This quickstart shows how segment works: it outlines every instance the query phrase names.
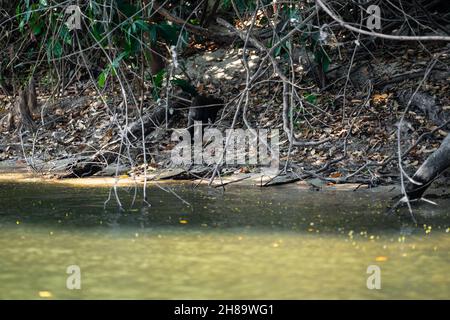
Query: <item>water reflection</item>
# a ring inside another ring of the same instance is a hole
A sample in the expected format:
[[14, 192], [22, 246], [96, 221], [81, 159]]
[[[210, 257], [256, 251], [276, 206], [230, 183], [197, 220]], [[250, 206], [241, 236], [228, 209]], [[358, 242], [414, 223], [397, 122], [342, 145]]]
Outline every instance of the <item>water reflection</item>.
[[[0, 185], [0, 298], [40, 298], [39, 292], [50, 292], [52, 298], [328, 298], [448, 298], [450, 293], [447, 271], [449, 266], [449, 199], [438, 200], [440, 207], [420, 206], [415, 212], [419, 225], [413, 224], [407, 211], [400, 215], [388, 216], [384, 214], [389, 195], [360, 190], [356, 192], [314, 192], [280, 188], [272, 189], [230, 188], [225, 191], [201, 187], [177, 186], [173, 190], [191, 205], [181, 202], [172, 194], [153, 187], [147, 193], [151, 207], [141, 205], [139, 191], [133, 207], [133, 188], [120, 189], [119, 194], [125, 211], [119, 210], [113, 199], [103, 208], [110, 190], [102, 188], [76, 188], [37, 184], [22, 184], [6, 183]], [[80, 265], [83, 275], [83, 289], [77, 292], [65, 289], [65, 268], [72, 264]], [[381, 265], [383, 290], [366, 289], [367, 265]]]

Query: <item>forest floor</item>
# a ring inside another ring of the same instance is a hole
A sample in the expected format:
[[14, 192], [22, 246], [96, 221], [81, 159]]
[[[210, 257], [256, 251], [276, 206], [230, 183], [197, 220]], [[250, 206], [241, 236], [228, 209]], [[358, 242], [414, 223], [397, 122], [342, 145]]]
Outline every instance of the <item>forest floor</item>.
[[[297, 79], [291, 80], [297, 84], [305, 104], [293, 110], [292, 120], [295, 139], [305, 141], [328, 140], [320, 145], [299, 147], [290, 145], [287, 135], [283, 132], [282, 85], [274, 81], [261, 81], [249, 90], [246, 119], [253, 129], [280, 129], [280, 164], [286, 171], [284, 177], [264, 177], [265, 182], [275, 184], [306, 179], [323, 182], [328, 185], [347, 183], [370, 186], [396, 184], [399, 179], [397, 136], [398, 124], [411, 94], [417, 89], [416, 99], [406, 113], [401, 138], [401, 149], [404, 154], [403, 169], [412, 175], [428, 155], [438, 148], [443, 137], [447, 135], [445, 127], [439, 127], [438, 116], [446, 117], [450, 111], [449, 80], [450, 46], [432, 45], [427, 47], [391, 44], [388, 50], [380, 46], [353, 56], [353, 51], [342, 49], [339, 56], [334, 57], [326, 75], [326, 85], [322, 89], [306, 65], [302, 65], [301, 59], [292, 65]], [[32, 130], [2, 130], [0, 137], [0, 161], [25, 165], [35, 172], [47, 176], [58, 176], [62, 172], [69, 171], [74, 162], [84, 159], [115, 143], [120, 132], [139, 117], [138, 102], [128, 101], [125, 105], [118, 87], [100, 94], [89, 80], [75, 82], [56, 98], [52, 96], [51, 87], [42, 80], [38, 88], [38, 102], [41, 112], [33, 116], [36, 127]], [[171, 138], [172, 128], [186, 128], [188, 109], [178, 111], [167, 126], [156, 127], [145, 137], [146, 157], [142, 151], [142, 143], [128, 146], [122, 157], [95, 175], [114, 175], [142, 180], [145, 173], [150, 180], [173, 179], [196, 179], [203, 176], [207, 182], [214, 167], [205, 165], [192, 168], [176, 168], [171, 161], [171, 151], [176, 144]], [[189, 55], [184, 57], [186, 70], [192, 80], [202, 92], [221, 97], [227, 103], [220, 113], [214, 127], [221, 129], [230, 128], [235, 114], [237, 97], [246, 87], [246, 71], [242, 59], [242, 49], [205, 46], [190, 51]], [[222, 166], [218, 172], [221, 177], [231, 175], [238, 180], [248, 175], [261, 177], [261, 168], [255, 165]], [[15, 97], [0, 95], [0, 118], [5, 119], [7, 112], [14, 107]], [[246, 54], [250, 73], [259, 67], [260, 55], [251, 48]], [[152, 99], [151, 86], [147, 85], [143, 103], [143, 114], [151, 111], [157, 103]], [[239, 116], [234, 128], [246, 128], [243, 117]], [[283, 57], [278, 57], [281, 66], [289, 67], [283, 61]], [[349, 70], [348, 63], [351, 59], [354, 66]], [[430, 62], [437, 60], [429, 71]]]

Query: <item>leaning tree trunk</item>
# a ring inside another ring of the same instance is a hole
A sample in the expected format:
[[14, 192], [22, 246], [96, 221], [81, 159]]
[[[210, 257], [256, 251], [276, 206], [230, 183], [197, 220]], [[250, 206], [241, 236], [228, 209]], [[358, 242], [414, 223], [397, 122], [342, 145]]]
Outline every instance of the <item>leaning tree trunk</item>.
[[406, 188], [406, 192], [410, 200], [420, 199], [424, 193], [435, 179], [448, 168], [450, 167], [450, 135], [448, 135], [443, 141], [440, 147], [429, 156], [426, 160], [416, 172], [413, 177], [414, 181], [422, 183], [419, 185], [409, 182]]

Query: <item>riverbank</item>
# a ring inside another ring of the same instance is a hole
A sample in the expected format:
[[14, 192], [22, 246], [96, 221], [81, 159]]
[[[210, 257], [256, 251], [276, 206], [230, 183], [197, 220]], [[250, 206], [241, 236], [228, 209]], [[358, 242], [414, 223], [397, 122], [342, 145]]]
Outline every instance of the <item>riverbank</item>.
[[[107, 90], [101, 93], [89, 89], [81, 94], [71, 85], [65, 95], [49, 105], [52, 89], [41, 85], [37, 90], [37, 103], [48, 108], [45, 121], [36, 114], [32, 116], [38, 128], [19, 131], [3, 127], [0, 139], [0, 163], [5, 161], [29, 165], [44, 175], [80, 176], [101, 175], [132, 176], [133, 183], [144, 180], [144, 171], [150, 180], [182, 179], [184, 174], [191, 180], [197, 176], [209, 180], [210, 168], [205, 167], [193, 172], [173, 172], [171, 154], [177, 142], [172, 140], [173, 128], [186, 128], [189, 104], [181, 106], [178, 98], [173, 101], [153, 100], [148, 87], [142, 104], [142, 113], [128, 101], [120, 100], [119, 92]], [[299, 180], [318, 179], [333, 184], [353, 183], [371, 186], [399, 184], [397, 132], [398, 125], [410, 88], [415, 87], [414, 79], [405, 79], [388, 88], [380, 87], [368, 92], [349, 90], [347, 100], [336, 99], [340, 94], [340, 87], [335, 85], [321, 92], [305, 77], [306, 84], [312, 88], [302, 92], [305, 106], [295, 111], [293, 122], [295, 129], [292, 146], [283, 126], [283, 118], [281, 110], [280, 88], [262, 85], [255, 88], [248, 101], [248, 119], [238, 119], [233, 128], [278, 129], [280, 166], [288, 168], [292, 176], [281, 178], [287, 180]], [[202, 80], [205, 76], [210, 83], [202, 86], [204, 93], [222, 97], [226, 103], [215, 126], [222, 132], [232, 126], [236, 108], [236, 94], [243, 85], [244, 66], [241, 61], [242, 52], [230, 47], [216, 50], [204, 50], [190, 56], [187, 61], [193, 79]], [[438, 149], [441, 140], [447, 135], [446, 127], [425, 116], [428, 112], [413, 104], [405, 116], [405, 132], [400, 143], [403, 154], [402, 169], [411, 176], [433, 151]], [[449, 98], [440, 90], [449, 81], [445, 74], [429, 78], [430, 84], [418, 96], [417, 105], [426, 104], [431, 109], [442, 110], [443, 119], [449, 110]], [[385, 68], [399, 75], [411, 68], [408, 46], [397, 49], [395, 57], [382, 57], [387, 61], [368, 74], [356, 74], [351, 80], [385, 79], [387, 75]], [[220, 171], [219, 175], [229, 182], [225, 176], [236, 171], [247, 172], [253, 177], [258, 177], [258, 168], [237, 165]], [[2, 115], [13, 109], [15, 96], [1, 96]], [[165, 128], [159, 118], [165, 111], [165, 102], [170, 103], [171, 117]], [[259, 55], [251, 49], [249, 59], [250, 70], [257, 68]], [[240, 184], [259, 183], [245, 176], [232, 174], [235, 179], [245, 178]], [[329, 72], [329, 80], [340, 79], [336, 72]], [[121, 111], [123, 104], [130, 105], [126, 113]], [[113, 167], [120, 156], [121, 168]], [[128, 132], [126, 138], [120, 136], [124, 130]], [[173, 96], [184, 96], [178, 90]], [[435, 51], [439, 52], [440, 47], [432, 47]], [[145, 140], [141, 135], [143, 125]]]
[[[25, 163], [14, 161], [4, 161], [0, 163], [0, 183], [5, 182], [28, 183], [42, 183], [71, 186], [86, 187], [108, 187], [117, 186], [122, 187], [149, 184], [147, 185], [164, 184], [182, 184], [203, 185], [209, 185], [214, 188], [233, 186], [262, 187], [271, 187], [287, 185], [294, 189], [313, 190], [340, 190], [344, 191], [362, 189], [368, 189], [367, 185], [352, 183], [333, 184], [319, 179], [313, 179], [297, 180], [290, 176], [273, 176], [263, 175], [256, 173], [241, 173], [237, 172], [229, 175], [214, 179], [211, 183], [207, 178], [201, 179], [183, 178], [183, 174], [188, 172], [183, 169], [169, 169], [155, 170], [151, 172], [145, 177], [141, 175], [137, 176], [131, 176], [124, 174], [113, 176], [114, 168], [110, 168], [109, 173], [112, 176], [93, 176], [82, 178], [71, 178], [59, 179], [52, 175], [32, 171]], [[394, 185], [386, 185], [370, 189], [383, 191], [394, 190], [400, 190]]]

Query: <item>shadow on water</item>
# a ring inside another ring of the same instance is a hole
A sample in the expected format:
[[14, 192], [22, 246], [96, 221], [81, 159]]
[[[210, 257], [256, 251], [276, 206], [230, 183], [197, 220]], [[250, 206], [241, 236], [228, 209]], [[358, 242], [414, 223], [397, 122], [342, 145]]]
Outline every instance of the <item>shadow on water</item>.
[[[392, 202], [390, 193], [365, 191], [331, 191], [315, 192], [286, 187], [266, 188], [233, 187], [226, 190], [203, 187], [194, 188], [190, 185], [163, 186], [169, 188], [191, 205], [185, 204], [171, 193], [156, 187], [149, 188], [147, 192], [150, 206], [142, 204], [142, 188], [119, 188], [119, 196], [124, 209], [119, 210], [114, 194], [107, 188], [81, 188], [35, 183], [22, 184], [6, 183], [0, 185], [0, 224], [17, 223], [37, 224], [46, 226], [57, 225], [62, 228], [74, 227], [79, 228], [163, 228], [172, 227], [190, 229], [221, 228], [219, 229], [242, 228], [253, 230], [305, 232], [313, 230], [328, 233], [342, 233], [349, 230], [359, 230], [371, 232], [395, 232], [400, 230], [413, 232], [415, 226], [406, 207], [393, 216], [386, 215], [386, 209]], [[418, 221], [419, 231], [424, 223], [444, 227], [449, 220], [449, 212], [450, 199], [438, 199], [439, 206], [424, 204], [415, 207], [414, 214]]]

